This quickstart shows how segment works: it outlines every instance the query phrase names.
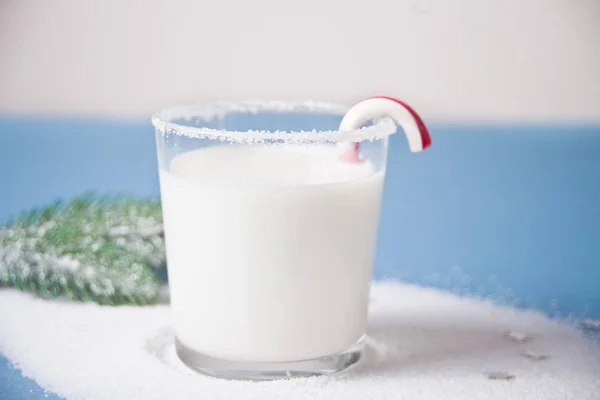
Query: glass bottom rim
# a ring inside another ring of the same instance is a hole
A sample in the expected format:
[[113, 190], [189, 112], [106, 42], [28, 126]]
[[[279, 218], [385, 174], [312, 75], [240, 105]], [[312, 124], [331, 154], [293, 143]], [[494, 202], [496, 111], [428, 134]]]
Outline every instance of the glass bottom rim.
[[179, 339], [175, 338], [175, 348], [178, 358], [189, 368], [197, 372], [213, 377], [231, 380], [243, 380], [260, 381], [309, 377], [338, 374], [354, 365], [361, 359], [364, 349], [365, 335], [346, 349], [334, 354], [318, 358], [298, 361], [282, 362], [263, 362], [223, 360], [206, 355], [191, 349], [183, 344]]

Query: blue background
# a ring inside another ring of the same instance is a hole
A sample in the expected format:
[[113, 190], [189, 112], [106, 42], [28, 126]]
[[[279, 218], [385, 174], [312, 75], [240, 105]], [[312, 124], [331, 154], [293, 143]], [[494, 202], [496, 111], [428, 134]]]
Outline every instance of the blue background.
[[[459, 292], [488, 296], [521, 307], [535, 307], [553, 316], [591, 317], [600, 318], [600, 124], [430, 124], [434, 145], [422, 154], [409, 153], [403, 134], [392, 135], [375, 272], [375, 279], [393, 278]], [[45, 204], [59, 197], [68, 198], [91, 188], [103, 193], [125, 193], [140, 197], [159, 195], [153, 127], [147, 121], [58, 118], [0, 117], [0, 222], [24, 209]], [[32, 381], [23, 377], [0, 355], [0, 399], [44, 399], [44, 391]], [[60, 398], [50, 393], [49, 399]]]

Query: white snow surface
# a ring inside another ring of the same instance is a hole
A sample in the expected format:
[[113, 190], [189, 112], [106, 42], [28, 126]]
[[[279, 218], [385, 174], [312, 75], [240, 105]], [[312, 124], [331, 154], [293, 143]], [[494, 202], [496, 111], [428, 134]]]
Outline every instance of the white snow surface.
[[[204, 376], [186, 369], [175, 357], [168, 304], [149, 307], [103, 307], [99, 305], [39, 299], [12, 289], [0, 289], [0, 351], [28, 376], [47, 389], [71, 399], [101, 400], [202, 399], [287, 399], [333, 400], [337, 399], [484, 400], [526, 399], [531, 400], [600, 400], [600, 343], [584, 336], [570, 324], [550, 319], [537, 311], [515, 309], [498, 305], [486, 300], [459, 297], [446, 292], [399, 283], [383, 282], [373, 284], [366, 354], [357, 366], [339, 376], [295, 379], [269, 382], [228, 381]], [[510, 331], [530, 335], [530, 340], [522, 341], [511, 340]], [[489, 377], [515, 376], [510, 379], [493, 379]]]

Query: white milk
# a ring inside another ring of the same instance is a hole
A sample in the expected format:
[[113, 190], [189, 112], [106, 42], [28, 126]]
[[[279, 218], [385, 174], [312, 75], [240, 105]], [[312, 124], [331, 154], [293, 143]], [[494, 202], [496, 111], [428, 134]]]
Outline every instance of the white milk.
[[169, 172], [161, 169], [160, 176], [172, 306], [176, 336], [184, 345], [203, 354], [222, 359], [244, 361], [296, 361], [322, 357], [343, 351], [361, 338], [365, 331], [370, 284], [384, 175], [383, 171], [376, 172], [371, 163], [351, 164], [340, 161], [333, 147], [318, 146], [306, 147], [227, 144], [181, 154], [172, 160]]

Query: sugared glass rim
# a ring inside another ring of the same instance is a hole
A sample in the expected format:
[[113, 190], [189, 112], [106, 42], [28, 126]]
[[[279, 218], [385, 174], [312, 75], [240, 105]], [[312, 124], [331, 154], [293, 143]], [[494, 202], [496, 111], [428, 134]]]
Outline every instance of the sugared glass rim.
[[383, 139], [396, 132], [396, 126], [391, 118], [382, 118], [376, 121], [372, 125], [355, 130], [341, 131], [337, 130], [287, 131], [263, 131], [259, 130], [237, 131], [188, 126], [172, 122], [176, 119], [189, 120], [196, 117], [208, 121], [222, 117], [230, 112], [243, 112], [256, 114], [263, 111], [274, 112], [308, 112], [343, 116], [349, 107], [324, 102], [304, 101], [270, 101], [244, 100], [242, 101], [216, 101], [187, 106], [178, 106], [162, 110], [154, 114], [151, 119], [152, 123], [158, 132], [165, 134], [175, 134], [193, 138], [221, 140], [240, 143], [257, 143], [274, 140], [289, 143], [317, 143], [360, 142], [366, 140], [376, 140]]

